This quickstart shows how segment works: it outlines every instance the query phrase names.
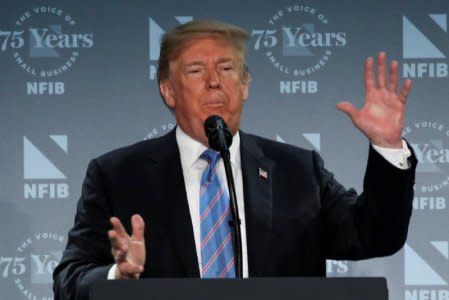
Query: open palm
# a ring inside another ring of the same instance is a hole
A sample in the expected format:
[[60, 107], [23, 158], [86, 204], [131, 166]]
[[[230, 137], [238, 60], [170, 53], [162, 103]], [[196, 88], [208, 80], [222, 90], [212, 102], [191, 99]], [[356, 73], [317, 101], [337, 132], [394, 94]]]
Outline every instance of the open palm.
[[367, 58], [365, 64], [365, 103], [362, 109], [358, 109], [352, 104], [348, 102], [342, 102], [337, 105], [337, 109], [344, 112], [349, 116], [356, 127], [365, 134], [372, 144], [383, 147], [390, 148], [402, 148], [402, 132], [404, 120], [405, 105], [411, 86], [411, 80], [405, 80], [399, 94], [398, 91], [398, 61], [392, 61], [390, 67], [389, 81], [387, 85], [386, 70], [386, 56], [385, 52], [380, 52], [378, 56], [377, 86], [374, 77], [374, 62], [372, 57]]

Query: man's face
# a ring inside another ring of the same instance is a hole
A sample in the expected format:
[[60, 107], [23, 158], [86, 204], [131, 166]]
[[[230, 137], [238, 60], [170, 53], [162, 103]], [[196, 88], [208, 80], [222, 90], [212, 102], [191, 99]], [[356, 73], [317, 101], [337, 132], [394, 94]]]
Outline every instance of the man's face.
[[188, 43], [183, 49], [178, 58], [170, 63], [170, 68], [168, 79], [161, 81], [160, 85], [161, 91], [168, 106], [174, 110], [176, 120], [179, 126], [191, 137], [207, 146], [208, 144], [203, 125], [205, 120], [212, 115], [220, 115], [227, 124], [232, 134], [235, 134], [239, 127], [243, 104], [248, 95], [248, 82], [242, 79], [242, 62], [239, 58], [236, 51], [229, 42], [216, 38], [198, 38]]

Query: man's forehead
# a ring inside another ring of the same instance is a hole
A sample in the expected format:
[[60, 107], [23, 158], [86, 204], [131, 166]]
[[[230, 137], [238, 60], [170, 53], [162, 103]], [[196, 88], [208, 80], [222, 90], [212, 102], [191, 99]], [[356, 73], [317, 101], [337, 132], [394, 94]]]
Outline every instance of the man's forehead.
[[[193, 61], [201, 61], [205, 58], [211, 58], [217, 61], [231, 61], [237, 59], [237, 50], [231, 41], [223, 38], [198, 38], [187, 42], [181, 46], [177, 56], [170, 61], [182, 60], [184, 64], [185, 63], [189, 63]], [[210, 46], [211, 43], [215, 45], [212, 49]]]

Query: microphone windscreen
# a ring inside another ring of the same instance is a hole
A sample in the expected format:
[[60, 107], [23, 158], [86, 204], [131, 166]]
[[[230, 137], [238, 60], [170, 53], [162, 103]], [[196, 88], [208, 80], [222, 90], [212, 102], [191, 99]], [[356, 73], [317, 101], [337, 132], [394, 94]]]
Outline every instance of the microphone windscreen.
[[205, 133], [208, 139], [209, 147], [216, 151], [220, 151], [228, 150], [232, 143], [232, 135], [223, 119], [219, 116], [215, 115], [212, 115], [205, 120], [204, 125]]

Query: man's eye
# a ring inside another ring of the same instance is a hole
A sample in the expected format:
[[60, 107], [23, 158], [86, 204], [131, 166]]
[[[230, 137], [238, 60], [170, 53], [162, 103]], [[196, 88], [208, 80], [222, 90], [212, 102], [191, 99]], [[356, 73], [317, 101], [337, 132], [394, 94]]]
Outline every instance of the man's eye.
[[231, 65], [223, 65], [225, 66], [221, 66], [220, 69], [222, 71], [230, 71], [234, 70], [234, 67]]
[[187, 73], [192, 74], [198, 73], [202, 70], [198, 69], [189, 69], [188, 68]]

